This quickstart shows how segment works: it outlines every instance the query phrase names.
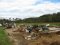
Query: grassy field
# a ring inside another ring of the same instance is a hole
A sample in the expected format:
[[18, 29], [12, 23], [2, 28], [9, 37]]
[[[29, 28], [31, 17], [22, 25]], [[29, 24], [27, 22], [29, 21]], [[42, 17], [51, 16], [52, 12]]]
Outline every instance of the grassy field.
[[29, 25], [27, 24], [34, 25], [39, 25], [50, 24], [50, 26], [60, 26], [60, 22], [56, 23], [57, 22], [54, 22], [50, 23], [17, 23], [17, 25], [22, 24]]
[[2, 28], [4, 27], [0, 27], [0, 45], [11, 45], [9, 41], [8, 37], [4, 31], [6, 31]]

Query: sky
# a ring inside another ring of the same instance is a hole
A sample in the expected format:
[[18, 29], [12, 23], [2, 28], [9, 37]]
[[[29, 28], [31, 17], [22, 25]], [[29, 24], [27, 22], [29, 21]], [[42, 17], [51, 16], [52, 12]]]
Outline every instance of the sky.
[[22, 19], [30, 17], [38, 17], [45, 14], [50, 14], [60, 12], [60, 0], [0, 0], [0, 17], [9, 18], [21, 18]]

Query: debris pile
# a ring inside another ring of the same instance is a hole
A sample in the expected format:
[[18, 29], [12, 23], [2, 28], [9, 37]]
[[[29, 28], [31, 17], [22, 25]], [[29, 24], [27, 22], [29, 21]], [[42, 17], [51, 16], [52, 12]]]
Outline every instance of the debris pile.
[[[15, 31], [14, 29], [13, 32], [21, 32], [19, 33], [23, 34], [24, 38], [27, 40], [31, 40], [38, 39], [39, 36], [46, 34], [47, 36], [47, 34], [56, 33], [57, 35], [58, 31], [52, 30], [54, 31], [49, 30], [53, 28], [49, 28], [49, 24], [45, 25], [26, 25], [22, 24], [20, 25], [15, 29], [14, 27]], [[54, 27], [54, 29], [55, 29], [55, 28]]]
[[[12, 36], [13, 39], [12, 40], [14, 39], [15, 41], [14, 43], [17, 45], [17, 44], [20, 45], [52, 45], [56, 44], [53, 42], [58, 41], [57, 44], [56, 42], [57, 45], [60, 44], [58, 43], [59, 41], [60, 42], [60, 30], [59, 32], [60, 28], [51, 27], [44, 25], [24, 25], [22, 24], [15, 27], [16, 28], [11, 28], [9, 31], [7, 30], [9, 33], [10, 34], [11, 33], [11, 35], [8, 36]], [[51, 30], [52, 29], [54, 30]], [[55, 31], [55, 29], [56, 29], [56, 30]], [[58, 31], [57, 32], [57, 30], [58, 30]], [[16, 41], [16, 40], [17, 40], [18, 41]], [[11, 32], [10, 32], [10, 31], [11, 31]]]
[[14, 31], [12, 32], [17, 32], [24, 33], [24, 38], [28, 40], [39, 39], [36, 37], [38, 37], [41, 31], [47, 33], [49, 29], [48, 30], [48, 26], [44, 25], [39, 26], [37, 25], [28, 25], [28, 26], [21, 24], [23, 25], [19, 25], [17, 29]]

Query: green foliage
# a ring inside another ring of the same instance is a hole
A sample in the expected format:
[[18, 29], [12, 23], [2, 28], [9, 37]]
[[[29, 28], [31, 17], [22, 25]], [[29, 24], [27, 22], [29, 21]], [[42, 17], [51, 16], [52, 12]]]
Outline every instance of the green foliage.
[[5, 33], [3, 28], [1, 26], [0, 29], [0, 45], [11, 45], [7, 36]]

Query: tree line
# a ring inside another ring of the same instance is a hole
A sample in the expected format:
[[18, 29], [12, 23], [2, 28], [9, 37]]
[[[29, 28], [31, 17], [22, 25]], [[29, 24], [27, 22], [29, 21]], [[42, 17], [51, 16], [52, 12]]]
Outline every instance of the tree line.
[[56, 12], [58, 13], [48, 14], [46, 14], [39, 17], [36, 17], [28, 18], [21, 20], [22, 19], [19, 20], [14, 21], [20, 23], [20, 22], [23, 23], [34, 23], [47, 22], [60, 22], [60, 12]]
[[9, 20], [5, 19], [1, 20], [0, 18], [0, 23], [5, 22], [10, 22], [23, 23], [34, 23], [47, 22], [60, 22], [60, 12], [56, 12], [58, 13], [48, 14], [46, 14], [39, 17], [33, 17], [22, 19], [24, 20], [16, 18], [14, 21]]

